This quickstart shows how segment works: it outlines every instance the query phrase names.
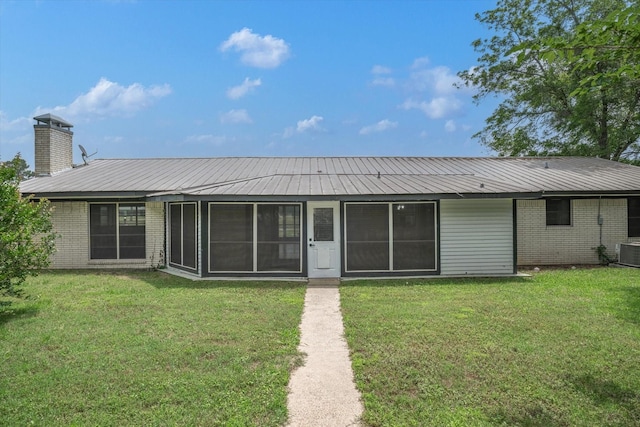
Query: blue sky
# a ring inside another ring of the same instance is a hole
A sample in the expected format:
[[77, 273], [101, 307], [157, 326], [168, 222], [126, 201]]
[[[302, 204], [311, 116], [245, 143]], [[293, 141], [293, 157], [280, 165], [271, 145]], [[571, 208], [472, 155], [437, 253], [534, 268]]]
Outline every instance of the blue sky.
[[[255, 156], [479, 156], [493, 154], [470, 136], [481, 129], [485, 118], [495, 109], [495, 100], [490, 99], [477, 106], [472, 103], [472, 89], [455, 90], [456, 72], [474, 67], [477, 57], [470, 44], [476, 38], [489, 36], [473, 15], [495, 7], [495, 1], [473, 0], [375, 1], [204, 1], [119, 0], [87, 1], [55, 0], [1, 0], [0, 5], [0, 158], [7, 161], [18, 151], [33, 166], [33, 116], [51, 112], [74, 124], [74, 145], [81, 144], [100, 158]], [[80, 163], [80, 151], [75, 147], [75, 160]]]

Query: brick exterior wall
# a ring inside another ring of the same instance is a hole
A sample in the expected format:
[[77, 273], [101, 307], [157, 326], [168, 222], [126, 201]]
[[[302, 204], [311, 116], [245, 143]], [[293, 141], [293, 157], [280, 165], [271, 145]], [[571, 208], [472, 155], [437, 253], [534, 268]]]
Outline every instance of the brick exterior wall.
[[89, 253], [90, 249], [89, 236], [89, 203], [83, 201], [73, 202], [51, 202], [54, 209], [52, 218], [55, 231], [59, 235], [56, 241], [56, 250], [51, 259], [51, 268], [58, 269], [76, 268], [80, 269], [93, 268], [149, 268], [164, 265], [164, 205], [160, 202], [146, 202], [146, 260], [91, 260]]
[[69, 169], [73, 166], [72, 140], [73, 132], [65, 129], [58, 128], [48, 125], [34, 125], [35, 139], [35, 162], [34, 171], [36, 175], [47, 175]]
[[599, 264], [599, 260], [595, 248], [600, 245], [600, 227], [598, 223], [598, 214], [600, 202], [600, 214], [603, 219], [602, 232], [602, 242], [607, 248], [607, 252], [611, 257], [615, 256], [616, 244], [633, 240], [628, 238], [627, 207], [627, 199], [572, 199], [571, 204], [572, 226], [546, 226], [546, 207], [544, 200], [520, 200], [516, 201], [517, 223], [517, 265]]

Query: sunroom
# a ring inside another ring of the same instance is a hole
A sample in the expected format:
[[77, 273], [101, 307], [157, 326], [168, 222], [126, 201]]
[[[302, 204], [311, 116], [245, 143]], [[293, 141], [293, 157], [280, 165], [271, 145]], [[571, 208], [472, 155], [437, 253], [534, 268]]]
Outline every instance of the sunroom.
[[203, 277], [236, 277], [241, 276], [330, 278], [375, 275], [421, 275], [438, 274], [438, 201], [350, 201], [320, 200], [279, 202], [265, 201], [246, 202], [198, 200], [167, 202], [168, 266]]

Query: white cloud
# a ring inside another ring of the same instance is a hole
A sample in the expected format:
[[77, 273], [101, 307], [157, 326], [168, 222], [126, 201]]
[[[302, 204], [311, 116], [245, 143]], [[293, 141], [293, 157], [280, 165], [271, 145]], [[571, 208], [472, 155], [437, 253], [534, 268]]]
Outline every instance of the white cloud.
[[456, 124], [454, 120], [447, 120], [444, 126], [446, 132], [455, 132], [457, 128]]
[[386, 74], [391, 74], [392, 70], [389, 68], [384, 66], [378, 65], [374, 65], [371, 71], [371, 73], [375, 75]]
[[31, 126], [32, 122], [31, 118], [25, 117], [21, 117], [11, 120], [10, 121], [5, 112], [0, 111], [0, 131], [10, 131], [23, 130], [27, 129]]
[[326, 130], [321, 126], [321, 122], [325, 119], [321, 116], [314, 115], [308, 119], [305, 119], [298, 121], [296, 127], [286, 127], [283, 133], [283, 138], [287, 138], [291, 137], [297, 133], [313, 132], [314, 133], [323, 132]]
[[126, 87], [102, 77], [99, 82], [86, 93], [79, 96], [70, 104], [66, 106], [57, 106], [53, 108], [47, 108], [37, 107], [35, 115], [51, 112], [66, 118], [80, 117], [84, 118], [95, 117], [120, 116], [130, 116], [138, 111], [149, 107], [158, 99], [168, 95], [173, 91], [168, 84], [145, 87], [138, 83], [134, 83]]
[[[33, 134], [9, 134], [5, 135], [4, 133], [0, 135], [0, 139], [3, 145], [21, 145], [31, 143], [33, 144]], [[6, 156], [6, 152], [0, 152], [0, 154], [2, 157]], [[9, 160], [7, 157], [3, 160]]]
[[412, 73], [410, 79], [410, 85], [412, 89], [419, 91], [432, 91], [438, 94], [449, 94], [454, 92], [457, 90], [454, 84], [461, 83], [461, 81], [457, 75], [451, 72], [449, 68], [445, 66], [438, 66], [433, 68], [420, 69]]
[[242, 97], [261, 85], [261, 80], [260, 78], [252, 80], [247, 77], [240, 85], [229, 88], [226, 93], [228, 98], [233, 99], [237, 99]]
[[370, 82], [374, 86], [382, 86], [391, 87], [395, 86], [396, 82], [394, 78], [387, 76], [392, 73], [391, 69], [387, 67], [379, 65], [374, 65], [371, 72], [374, 76], [373, 80]]
[[253, 33], [251, 29], [244, 27], [241, 31], [235, 32], [225, 41], [220, 46], [220, 50], [224, 52], [231, 49], [241, 53], [241, 62], [247, 65], [260, 68], [275, 68], [282, 64], [290, 55], [290, 49], [288, 44], [282, 39], [267, 35], [263, 37], [258, 34]]
[[[29, 117], [21, 117], [14, 119], [9, 119], [6, 113], [0, 110], [0, 160], [8, 160], [14, 156], [1, 148], [4, 146], [15, 146], [26, 145], [32, 147], [33, 141], [33, 128], [32, 130], [33, 120]], [[19, 146], [17, 150], [21, 150]]]
[[310, 118], [302, 120], [297, 122], [297, 126], [296, 130], [300, 133], [308, 131], [321, 131], [324, 129], [319, 125], [324, 119], [320, 116], [315, 115]]
[[359, 134], [363, 135], [367, 135], [372, 133], [381, 132], [398, 127], [398, 122], [394, 122], [387, 119], [384, 119], [375, 124], [364, 127], [360, 129]]
[[415, 59], [411, 67], [413, 69], [423, 68], [429, 65], [430, 61], [428, 57], [424, 56], [426, 57], [422, 57]]
[[432, 119], [439, 119], [456, 112], [462, 108], [462, 102], [454, 97], [439, 97], [431, 99], [429, 102], [423, 101], [419, 102], [414, 100], [406, 100], [400, 107], [406, 110], [417, 109], [423, 112], [428, 117]]
[[233, 109], [223, 114], [219, 117], [222, 124], [232, 124], [251, 123], [253, 122], [248, 113], [247, 110], [243, 109], [237, 110]]

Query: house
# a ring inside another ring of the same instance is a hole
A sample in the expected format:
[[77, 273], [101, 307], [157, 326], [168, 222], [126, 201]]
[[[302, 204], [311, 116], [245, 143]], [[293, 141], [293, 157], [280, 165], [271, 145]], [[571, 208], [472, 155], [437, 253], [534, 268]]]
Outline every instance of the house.
[[618, 243], [640, 240], [640, 167], [594, 158], [564, 157], [528, 158], [344, 157], [95, 159], [78, 166], [72, 165], [72, 124], [51, 114], [35, 117], [35, 178], [21, 183], [21, 192], [50, 200], [55, 208], [53, 219], [59, 237], [51, 265], [55, 268], [146, 268], [159, 265], [197, 277], [342, 277], [436, 275], [512, 275], [518, 266], [558, 264], [596, 264], [599, 260], [596, 248], [603, 246], [613, 256]]

